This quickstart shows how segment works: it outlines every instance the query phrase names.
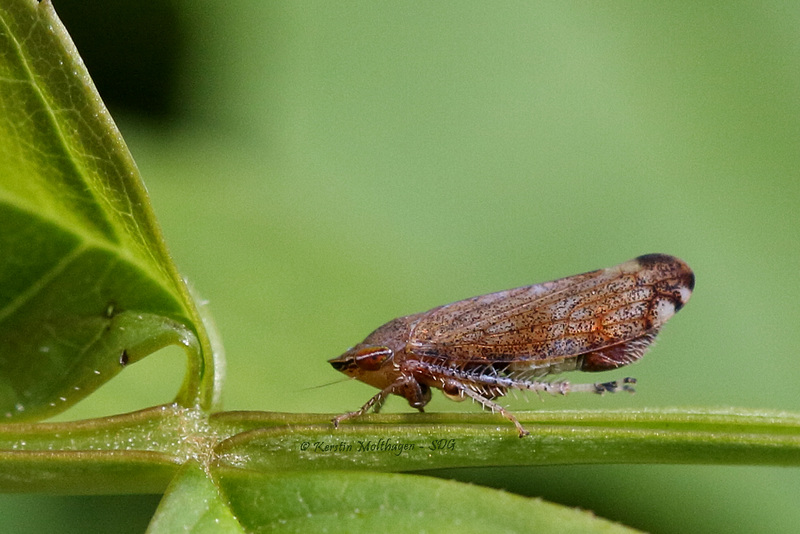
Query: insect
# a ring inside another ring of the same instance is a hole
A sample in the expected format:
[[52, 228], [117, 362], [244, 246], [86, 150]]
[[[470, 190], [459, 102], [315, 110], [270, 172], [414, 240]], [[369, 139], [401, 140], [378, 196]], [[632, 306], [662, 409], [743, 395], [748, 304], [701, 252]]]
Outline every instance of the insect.
[[493, 400], [513, 389], [558, 394], [581, 391], [601, 394], [620, 390], [633, 391], [634, 379], [592, 384], [541, 381], [544, 376], [575, 370], [594, 372], [622, 367], [640, 359], [666, 321], [686, 304], [694, 287], [694, 274], [683, 260], [663, 254], [647, 254], [611, 268], [602, 269], [543, 283], [475, 297], [434, 308], [428, 311], [395, 319], [375, 330], [362, 342], [329, 362], [337, 370], [381, 390], [359, 409], [333, 418], [334, 427], [345, 420], [362, 415], [371, 409], [377, 413], [390, 393], [401, 396], [420, 412], [431, 399], [431, 388], [440, 389], [447, 397], [459, 401], [470, 398], [493, 412], [498, 412], [515, 424], [521, 438], [528, 433], [513, 414]]

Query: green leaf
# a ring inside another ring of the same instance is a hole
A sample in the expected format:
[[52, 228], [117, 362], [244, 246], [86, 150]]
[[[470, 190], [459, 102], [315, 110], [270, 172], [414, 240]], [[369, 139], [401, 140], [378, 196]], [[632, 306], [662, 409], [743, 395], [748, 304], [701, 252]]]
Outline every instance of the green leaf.
[[336, 472], [302, 473], [271, 475], [224, 468], [211, 471], [211, 475], [194, 461], [183, 467], [168, 489], [148, 529], [150, 534], [165, 532], [359, 532], [399, 531], [418, 532], [552, 532], [561, 534], [572, 532], [636, 532], [593, 516], [589, 513], [482, 487], [419, 476]]
[[0, 419], [37, 419], [57, 413], [79, 401], [131, 363], [170, 343], [185, 347], [190, 365], [178, 401], [211, 409], [218, 397], [221, 357], [214, 361], [211, 346], [195, 304], [169, 257], [137, 169], [115, 125], [99, 97], [78, 54], [49, 1], [13, 0], [0, 5], [0, 229], [0, 389]]
[[432, 478], [409, 475], [333, 472], [269, 475], [230, 470], [223, 470], [215, 474], [232, 510], [247, 532], [439, 532], [477, 533], [521, 532], [554, 533], [563, 534], [573, 532], [635, 532], [631, 529], [594, 517], [589, 513], [482, 487]]
[[181, 532], [238, 533], [244, 532], [233, 513], [218, 491], [216, 483], [208, 477], [206, 473], [197, 462], [186, 463], [168, 488], [147, 531], [150, 534]]

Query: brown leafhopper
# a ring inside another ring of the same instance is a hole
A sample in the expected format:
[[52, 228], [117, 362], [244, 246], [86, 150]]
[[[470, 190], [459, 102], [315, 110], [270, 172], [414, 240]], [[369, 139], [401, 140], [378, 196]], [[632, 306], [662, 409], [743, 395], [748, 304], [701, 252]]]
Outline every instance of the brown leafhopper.
[[574, 370], [594, 372], [619, 368], [640, 359], [664, 323], [686, 304], [694, 287], [694, 274], [682, 260], [664, 254], [648, 254], [616, 266], [543, 283], [475, 297], [434, 308], [426, 312], [398, 318], [378, 328], [362, 342], [330, 362], [333, 368], [381, 390], [359, 410], [340, 415], [333, 419], [334, 425], [373, 409], [376, 413], [390, 393], [405, 397], [411, 406], [421, 411], [431, 398], [431, 388], [437, 388], [453, 400], [473, 399], [492, 412], [499, 412], [515, 424], [521, 437], [528, 434], [513, 414], [493, 400], [513, 389], [560, 394], [577, 391], [603, 393], [621, 390], [632, 391], [633, 379], [591, 384], [540, 381], [543, 376]]

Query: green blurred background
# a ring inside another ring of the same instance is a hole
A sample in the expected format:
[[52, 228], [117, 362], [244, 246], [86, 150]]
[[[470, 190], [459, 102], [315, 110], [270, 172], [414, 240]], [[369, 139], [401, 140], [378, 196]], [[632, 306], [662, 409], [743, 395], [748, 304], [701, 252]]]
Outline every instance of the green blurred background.
[[[637, 395], [509, 400], [513, 409], [638, 408], [669, 406], [738, 407], [800, 410], [800, 332], [800, 5], [795, 2], [602, 2], [424, 2], [104, 1], [54, 0], [139, 164], [178, 267], [211, 303], [229, 355], [225, 409], [340, 412], [357, 408], [374, 392], [369, 386], [341, 380], [326, 362], [388, 320], [458, 299], [609, 266], [644, 253], [661, 252], [683, 257], [697, 273], [697, 288], [690, 304], [666, 327], [654, 349], [637, 366], [607, 374], [609, 379], [630, 375], [640, 379]], [[794, 532], [800, 524], [800, 473], [797, 469], [687, 466], [576, 466], [449, 471], [444, 475], [585, 508], [628, 525], [657, 532]], [[0, 496], [0, 516], [16, 532], [142, 531], [159, 497], [96, 497]], [[182, 379], [182, 354], [167, 350], [132, 367], [65, 417], [77, 418], [131, 410], [171, 400]], [[478, 409], [434, 395], [431, 411]], [[406, 402], [395, 398], [386, 411], [408, 411]], [[574, 381], [594, 381], [598, 376], [569, 376]]]

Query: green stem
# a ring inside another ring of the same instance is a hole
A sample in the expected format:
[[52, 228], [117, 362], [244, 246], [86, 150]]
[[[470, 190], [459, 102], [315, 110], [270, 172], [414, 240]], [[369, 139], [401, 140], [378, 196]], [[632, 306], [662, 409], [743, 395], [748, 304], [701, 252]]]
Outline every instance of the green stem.
[[0, 424], [0, 491], [65, 491], [87, 493], [162, 491], [181, 464], [193, 459], [209, 469], [245, 469], [265, 472], [323, 470], [412, 471], [454, 467], [604, 463], [661, 463], [800, 466], [800, 414], [766, 411], [686, 409], [635, 411], [593, 411], [521, 412], [516, 414], [532, 435], [521, 439], [507, 419], [489, 414], [386, 414], [366, 416], [333, 429], [330, 415], [259, 412], [223, 412], [206, 417], [202, 412], [169, 405], [107, 418], [67, 423]]
[[221, 463], [266, 470], [350, 469], [405, 471], [450, 467], [608, 463], [657, 463], [800, 466], [800, 414], [746, 410], [726, 411], [668, 409], [645, 411], [572, 411], [516, 413], [531, 435], [520, 439], [514, 428], [503, 417], [486, 414], [437, 414], [371, 415], [335, 430], [330, 427], [329, 416], [243, 413], [225, 413], [211, 417], [214, 424], [238, 425], [233, 436], [215, 448]]

